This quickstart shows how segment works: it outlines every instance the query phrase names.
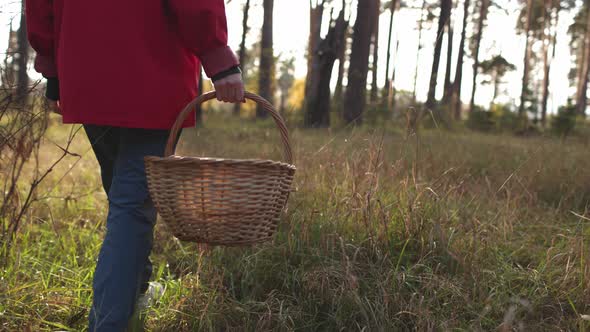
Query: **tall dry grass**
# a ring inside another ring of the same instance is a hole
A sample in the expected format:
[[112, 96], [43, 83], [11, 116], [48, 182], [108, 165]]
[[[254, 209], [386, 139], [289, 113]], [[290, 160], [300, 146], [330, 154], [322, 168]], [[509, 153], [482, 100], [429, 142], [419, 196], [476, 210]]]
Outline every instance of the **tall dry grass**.
[[[160, 223], [154, 248], [155, 278], [166, 285], [166, 294], [148, 318], [147, 329], [157, 331], [361, 330], [370, 331], [436, 330], [588, 330], [590, 309], [590, 228], [586, 213], [590, 196], [587, 145], [540, 138], [527, 139], [469, 133], [448, 133], [436, 130], [406, 136], [405, 130], [356, 128], [336, 131], [293, 130], [297, 168], [296, 191], [292, 196], [275, 241], [250, 249], [230, 248], [203, 249], [174, 240]], [[104, 224], [105, 206], [100, 189], [98, 172], [85, 140], [77, 140], [73, 151], [83, 156], [75, 168], [65, 165], [47, 182], [62, 180], [45, 202], [36, 206], [9, 257], [8, 268], [0, 272], [0, 326], [7, 330], [81, 329], [89, 302], [92, 270]], [[272, 126], [211, 116], [205, 129], [185, 131], [180, 148], [183, 153], [208, 156], [280, 158], [280, 147]], [[51, 127], [48, 134], [55, 140], [65, 139], [63, 127]], [[49, 155], [57, 152], [41, 149]]]

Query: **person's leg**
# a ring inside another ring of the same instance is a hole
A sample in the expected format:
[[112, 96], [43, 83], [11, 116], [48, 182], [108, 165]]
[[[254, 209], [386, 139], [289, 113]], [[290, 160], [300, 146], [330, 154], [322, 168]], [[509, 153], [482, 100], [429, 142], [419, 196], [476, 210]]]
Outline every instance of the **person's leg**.
[[153, 229], [156, 219], [156, 210], [149, 196], [143, 158], [148, 155], [163, 155], [169, 132], [163, 130], [120, 129], [117, 157], [115, 161], [113, 178], [109, 193], [109, 212], [107, 220], [107, 230], [96, 268], [93, 287], [94, 291], [93, 306], [90, 316], [90, 331], [124, 331], [133, 312], [136, 300], [149, 278], [149, 273], [146, 269], [153, 238]]
[[88, 125], [84, 125], [84, 129], [94, 152], [100, 167], [102, 184], [107, 196], [112, 182], [115, 162], [118, 153], [119, 139], [119, 132], [120, 128], [107, 126]]
[[[120, 138], [120, 132], [121, 128], [108, 126], [90, 125], [84, 125], [84, 129], [94, 152], [100, 167], [102, 184], [106, 194], [108, 195], [113, 179], [115, 163], [118, 153]], [[144, 276], [140, 292], [142, 294], [146, 292], [149, 286], [149, 281], [152, 271], [152, 262], [148, 259], [144, 272]]]

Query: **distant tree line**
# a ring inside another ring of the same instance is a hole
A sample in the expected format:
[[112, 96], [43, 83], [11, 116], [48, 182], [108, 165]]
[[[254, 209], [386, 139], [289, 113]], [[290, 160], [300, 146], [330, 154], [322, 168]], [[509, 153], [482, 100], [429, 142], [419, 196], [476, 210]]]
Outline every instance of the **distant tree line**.
[[[330, 127], [330, 114], [336, 114], [346, 123], [361, 123], [367, 109], [377, 107], [392, 112], [396, 106], [395, 59], [400, 45], [393, 34], [397, 15], [401, 8], [418, 12], [416, 26], [411, 28], [418, 36], [418, 57], [423, 51], [424, 30], [436, 29], [426, 101], [422, 106], [444, 121], [458, 121], [476, 109], [475, 98], [479, 84], [490, 84], [493, 88], [492, 108], [502, 93], [503, 75], [516, 69], [516, 65], [509, 62], [499, 53], [482, 60], [482, 41], [494, 32], [486, 30], [489, 11], [502, 11], [506, 0], [309, 0], [309, 38], [307, 48], [307, 74], [304, 85], [303, 124], [309, 127]], [[569, 38], [572, 57], [570, 79], [576, 93], [571, 98], [577, 115], [585, 115], [588, 102], [588, 81], [590, 74], [590, 0], [519, 0], [520, 8], [516, 33], [525, 37], [525, 50], [522, 56], [522, 73], [521, 92], [517, 107], [517, 115], [526, 122], [532, 120], [546, 127], [551, 84], [550, 79], [558, 38]], [[273, 45], [273, 22], [274, 0], [241, 0], [243, 5], [242, 36], [238, 52], [245, 76], [261, 96], [275, 102], [275, 96], [280, 96], [279, 107], [285, 110], [290, 90], [295, 81], [293, 59], [277, 58]], [[18, 98], [28, 91], [29, 79], [26, 68], [32, 57], [26, 37], [26, 17], [22, 14], [18, 30], [10, 32], [7, 50], [3, 64], [2, 86], [11, 87]], [[262, 5], [263, 22], [258, 41], [253, 48], [247, 49], [246, 38], [250, 32], [249, 18], [253, 5]], [[557, 29], [565, 12], [575, 14], [574, 23], [568, 28], [568, 36], [560, 36]], [[380, 48], [386, 47], [385, 69], [378, 68]], [[464, 71], [467, 59], [471, 59], [473, 75], [465, 78]], [[411, 97], [415, 105], [418, 70], [417, 64]], [[461, 96], [462, 88], [469, 83], [472, 96]], [[387, 45], [379, 45], [379, 34], [387, 33]], [[379, 31], [380, 19], [387, 19], [387, 31]], [[333, 72], [337, 73], [335, 89], [331, 87]], [[437, 88], [442, 84], [442, 99], [437, 99]], [[257, 117], [266, 117], [266, 113], [260, 109], [256, 112]], [[379, 86], [379, 75], [383, 75], [384, 86]], [[240, 112], [240, 105], [234, 105], [234, 112]], [[454, 31], [460, 31], [460, 38], [456, 40]], [[354, 10], [356, 18], [352, 23], [350, 17]], [[444, 67], [444, 77], [438, 77]]]

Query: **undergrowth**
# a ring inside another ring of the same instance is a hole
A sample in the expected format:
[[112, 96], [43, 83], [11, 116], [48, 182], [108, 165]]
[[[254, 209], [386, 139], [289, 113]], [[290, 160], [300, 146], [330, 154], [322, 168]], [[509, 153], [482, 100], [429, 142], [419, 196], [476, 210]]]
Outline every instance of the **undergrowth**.
[[[293, 129], [292, 136], [296, 167], [296, 191], [292, 194], [279, 231], [273, 242], [252, 248], [208, 248], [176, 241], [159, 222], [153, 254], [154, 278], [165, 285], [167, 292], [148, 317], [148, 331], [310, 331], [363, 330], [367, 331], [440, 330], [588, 330], [590, 326], [590, 222], [587, 218], [590, 176], [588, 146], [582, 143], [539, 138], [519, 138], [471, 133], [450, 133], [434, 130], [407, 136], [401, 130], [357, 128], [334, 131]], [[0, 329], [8, 331], [77, 330], [85, 329], [93, 269], [104, 228], [106, 206], [96, 162], [83, 135], [78, 135], [73, 148], [82, 158], [72, 157], [56, 169], [40, 191], [47, 195], [32, 208], [10, 252], [3, 250], [4, 261], [0, 273]], [[272, 124], [211, 117], [204, 129], [184, 131], [179, 151], [183, 154], [229, 157], [281, 158], [281, 146]], [[68, 130], [53, 124], [47, 134], [53, 141], [64, 140]], [[49, 161], [59, 150], [47, 140], [40, 152]]]

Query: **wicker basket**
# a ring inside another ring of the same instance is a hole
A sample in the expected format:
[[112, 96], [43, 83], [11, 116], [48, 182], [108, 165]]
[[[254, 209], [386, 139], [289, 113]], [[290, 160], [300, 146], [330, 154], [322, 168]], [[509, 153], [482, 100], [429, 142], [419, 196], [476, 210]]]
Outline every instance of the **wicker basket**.
[[181, 112], [172, 128], [167, 144], [164, 157], [149, 156], [145, 158], [148, 184], [151, 197], [161, 217], [175, 236], [180, 240], [219, 245], [247, 245], [262, 242], [270, 239], [276, 231], [278, 222], [291, 190], [295, 168], [292, 164], [292, 154], [288, 136], [288, 132], [283, 120], [270, 103], [257, 95], [246, 92], [245, 97], [256, 102], [269, 112], [279, 129], [284, 149], [285, 162], [251, 159], [246, 160], [185, 157], [173, 155], [179, 131], [186, 117], [200, 104], [216, 97], [215, 92], [209, 92], [195, 99]]

